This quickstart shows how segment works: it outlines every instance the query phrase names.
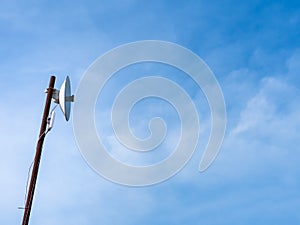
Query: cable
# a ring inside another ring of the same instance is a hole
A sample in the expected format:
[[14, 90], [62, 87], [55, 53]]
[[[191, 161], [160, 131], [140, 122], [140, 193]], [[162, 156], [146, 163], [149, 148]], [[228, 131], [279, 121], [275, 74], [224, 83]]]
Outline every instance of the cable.
[[24, 206], [26, 203], [28, 189], [28, 186], [29, 182], [30, 174], [33, 164], [34, 160], [33, 160], [30, 165], [29, 169], [28, 170], [28, 174], [27, 179], [25, 192], [24, 199]]
[[[31, 172], [34, 161], [33, 159], [28, 170], [26, 185], [24, 197], [24, 205], [26, 205], [26, 204], [28, 189], [29, 180], [31, 176], [30, 177], [30, 172]], [[52, 129], [48, 127], [46, 131], [39, 136], [38, 142], [40, 141], [43, 136], [47, 135], [47, 133]], [[57, 105], [55, 105], [51, 111], [50, 114], [50, 116], [55, 109], [56, 109]], [[18, 209], [25, 209], [25, 207], [18, 207]], [[50, 119], [50, 118], [49, 116], [48, 120]], [[47, 125], [48, 123], [48, 122], [47, 120]]]
[[[47, 129], [45, 135], [52, 129], [52, 125], [50, 128], [51, 119], [55, 120], [53, 119], [55, 118], [51, 118], [53, 113], [53, 112], [56, 108], [58, 104], [56, 104], [50, 112], [49, 115], [51, 116], [47, 118]], [[55, 115], [56, 114], [53, 115], [54, 117]]]
[[[26, 205], [27, 195], [28, 191], [28, 187], [30, 176], [31, 178], [30, 173], [34, 162], [34, 158], [31, 163], [29, 168], [28, 169], [27, 179], [26, 184], [24, 198], [24, 205]], [[40, 141], [41, 137], [42, 137], [47, 134], [48, 131], [47, 131], [43, 133], [39, 136], [38, 142]], [[25, 207], [18, 207], [18, 209], [25, 209]]]

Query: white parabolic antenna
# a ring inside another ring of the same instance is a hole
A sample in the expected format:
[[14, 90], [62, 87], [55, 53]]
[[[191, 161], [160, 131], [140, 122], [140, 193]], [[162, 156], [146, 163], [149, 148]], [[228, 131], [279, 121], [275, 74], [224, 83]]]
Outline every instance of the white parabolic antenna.
[[74, 100], [74, 95], [71, 95], [71, 86], [69, 76], [67, 76], [60, 89], [58, 98], [60, 107], [67, 121], [69, 120], [70, 116], [71, 106], [71, 102], [75, 101]]

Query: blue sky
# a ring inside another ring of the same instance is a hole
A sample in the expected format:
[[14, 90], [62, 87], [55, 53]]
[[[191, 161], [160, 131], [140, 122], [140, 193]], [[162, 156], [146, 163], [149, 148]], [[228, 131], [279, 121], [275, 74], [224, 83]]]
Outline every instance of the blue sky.
[[[296, 224], [300, 222], [298, 210], [300, 206], [299, 134], [300, 124], [299, 114], [300, 84], [299, 74], [300, 66], [300, 1], [239, 1], [235, 0], [215, 1], [136, 1], [132, 0], [100, 1], [15, 1], [1, 0], [0, 5], [0, 105], [1, 139], [0, 178], [0, 224], [20, 224], [23, 211], [16, 209], [24, 204], [24, 195], [28, 169], [33, 157], [44, 101], [44, 92], [51, 74], [57, 75], [56, 87], [60, 86], [66, 75], [70, 76], [75, 91], [84, 72], [95, 59], [110, 49], [129, 42], [148, 39], [171, 41], [190, 49], [204, 59], [215, 74], [222, 88], [227, 108], [227, 131], [220, 153], [213, 165], [203, 173], [198, 173], [198, 166], [209, 132], [209, 109], [201, 92], [197, 93], [191, 88], [190, 92], [195, 94], [194, 99], [200, 103], [198, 107], [202, 127], [199, 147], [186, 167], [174, 177], [158, 185], [141, 188], [126, 187], [109, 182], [92, 171], [83, 159], [77, 147], [72, 128], [72, 122], [66, 123], [58, 112], [55, 126], [46, 139], [30, 224], [76, 224], [85, 225], [104, 224], [108, 225], [119, 224], [194, 224], [216, 225], [221, 224]], [[99, 119], [106, 114], [99, 111]]]

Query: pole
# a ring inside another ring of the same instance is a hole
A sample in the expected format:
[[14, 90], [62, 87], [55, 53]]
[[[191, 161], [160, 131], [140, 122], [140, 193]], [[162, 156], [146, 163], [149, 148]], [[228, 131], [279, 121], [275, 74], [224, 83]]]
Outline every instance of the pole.
[[24, 212], [22, 225], [28, 225], [29, 221], [34, 193], [38, 174], [38, 172], [41, 156], [43, 144], [46, 133], [47, 121], [50, 109], [53, 91], [54, 89], [55, 80], [55, 76], [51, 76], [48, 89], [47, 90], [47, 94], [45, 106], [41, 125], [40, 130], [39, 137], [36, 148], [36, 152], [31, 176], [29, 189], [27, 195], [26, 203]]

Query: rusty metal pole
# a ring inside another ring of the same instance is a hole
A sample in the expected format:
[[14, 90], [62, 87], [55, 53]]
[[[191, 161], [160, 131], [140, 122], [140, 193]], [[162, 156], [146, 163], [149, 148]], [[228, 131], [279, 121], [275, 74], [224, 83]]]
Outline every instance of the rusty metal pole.
[[46, 135], [47, 121], [50, 109], [53, 92], [54, 88], [55, 80], [55, 76], [51, 76], [48, 89], [47, 90], [47, 94], [45, 106], [41, 125], [40, 130], [39, 137], [36, 148], [36, 152], [31, 176], [29, 189], [27, 195], [26, 203], [24, 211], [23, 220], [22, 225], [28, 225], [29, 221], [34, 193], [37, 179], [39, 166], [40, 162], [45, 135]]

